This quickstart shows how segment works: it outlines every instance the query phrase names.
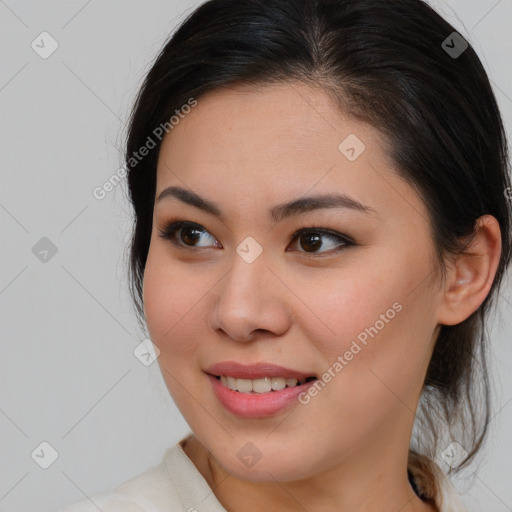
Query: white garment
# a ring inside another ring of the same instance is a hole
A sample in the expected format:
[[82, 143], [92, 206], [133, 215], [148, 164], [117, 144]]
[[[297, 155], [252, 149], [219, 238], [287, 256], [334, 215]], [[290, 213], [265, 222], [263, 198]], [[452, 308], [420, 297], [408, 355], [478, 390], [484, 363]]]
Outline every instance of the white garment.
[[[111, 491], [93, 495], [90, 499], [85, 499], [59, 511], [60, 512], [135, 512], [227, 512], [217, 499], [205, 479], [183, 450], [183, 446], [191, 434], [189, 434], [175, 445], [167, 449], [160, 464], [121, 484]], [[453, 485], [440, 468], [430, 460], [430, 465], [436, 479], [435, 486], [438, 490], [435, 499], [439, 512], [468, 512], [460, 500]]]

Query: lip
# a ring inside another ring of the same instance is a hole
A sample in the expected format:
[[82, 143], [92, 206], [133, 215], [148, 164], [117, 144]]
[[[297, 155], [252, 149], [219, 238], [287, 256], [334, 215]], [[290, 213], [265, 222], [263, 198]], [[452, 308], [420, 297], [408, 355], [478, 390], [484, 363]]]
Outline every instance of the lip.
[[229, 411], [235, 415], [246, 418], [262, 418], [274, 415], [294, 405], [296, 406], [299, 402], [298, 398], [300, 394], [307, 391], [309, 387], [315, 384], [316, 380], [310, 381], [298, 386], [288, 388], [278, 391], [272, 391], [264, 393], [244, 393], [232, 390], [225, 386], [219, 379], [209, 373], [207, 376], [212, 386], [214, 393], [221, 404]]
[[225, 375], [243, 379], [255, 379], [267, 377], [274, 377], [295, 378], [299, 380], [309, 377], [319, 378], [313, 372], [307, 373], [266, 362], [261, 362], [249, 365], [244, 365], [234, 361], [223, 361], [215, 364], [203, 371], [209, 374], [215, 376]]

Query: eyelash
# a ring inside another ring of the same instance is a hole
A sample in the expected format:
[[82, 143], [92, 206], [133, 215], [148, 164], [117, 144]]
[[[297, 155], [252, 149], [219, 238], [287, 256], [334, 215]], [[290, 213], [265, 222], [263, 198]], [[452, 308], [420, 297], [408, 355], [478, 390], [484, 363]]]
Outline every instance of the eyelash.
[[[303, 224], [289, 239], [289, 242], [292, 242], [301, 235], [305, 233], [311, 233], [323, 235], [337, 240], [344, 244], [343, 247], [328, 251], [319, 253], [311, 252], [296, 251], [303, 255], [316, 258], [326, 256], [332, 256], [340, 253], [349, 247], [357, 244], [347, 236], [332, 230], [311, 225], [308, 226]], [[181, 229], [189, 227], [194, 228], [200, 231], [208, 232], [203, 226], [189, 221], [177, 220], [168, 222], [163, 230], [159, 229], [158, 232], [161, 238], [170, 241], [172, 245], [180, 249], [195, 251], [198, 249], [205, 249], [208, 247], [200, 247], [196, 248], [179, 243], [175, 238], [175, 234]]]

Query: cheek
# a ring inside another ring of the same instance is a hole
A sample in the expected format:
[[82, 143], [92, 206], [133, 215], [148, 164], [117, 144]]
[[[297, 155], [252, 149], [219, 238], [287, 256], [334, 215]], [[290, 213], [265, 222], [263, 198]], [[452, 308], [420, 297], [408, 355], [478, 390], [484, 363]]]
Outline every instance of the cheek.
[[[162, 251], [149, 251], [144, 277], [143, 293], [147, 327], [152, 341], [160, 351], [157, 361], [169, 392], [178, 408], [186, 419], [193, 423], [201, 420], [202, 409], [196, 410], [196, 402], [202, 394], [196, 389], [197, 383], [189, 378], [195, 371], [195, 366], [199, 370], [197, 359], [202, 340], [204, 341], [204, 327], [201, 332], [201, 320], [205, 318], [205, 295], [214, 284], [211, 279], [186, 266], [173, 261]], [[191, 401], [191, 396], [198, 397]], [[195, 420], [195, 415], [200, 415]], [[186, 382], [187, 386], [182, 385]]]
[[[391, 268], [381, 269], [373, 262], [372, 268], [360, 266], [354, 271], [345, 269], [339, 272], [328, 272], [304, 275], [300, 280], [295, 279], [294, 290], [310, 308], [305, 315], [297, 316], [297, 320], [305, 331], [309, 331], [310, 340], [333, 362], [338, 355], [343, 355], [351, 346], [354, 339], [363, 342], [370, 337], [370, 333], [375, 333], [375, 326], [379, 334], [384, 333], [400, 314], [397, 310], [401, 309], [400, 274], [394, 275], [395, 271]], [[316, 334], [310, 329], [314, 326]], [[383, 275], [388, 276], [384, 280]]]
[[148, 329], [154, 344], [158, 346], [162, 354], [171, 353], [176, 357], [181, 355], [185, 356], [194, 352], [200, 340], [200, 326], [199, 317], [205, 318], [204, 305], [204, 298], [208, 291], [213, 285], [212, 278], [200, 273], [190, 265], [180, 265], [158, 250], [149, 251], [144, 277], [143, 293], [144, 299], [144, 308]]
[[[313, 330], [309, 331], [309, 338], [321, 354], [325, 366], [324, 381], [328, 381], [318, 394], [326, 394], [325, 399], [334, 403], [339, 414], [352, 408], [354, 414], [377, 415], [404, 402], [412, 409], [415, 405], [416, 394], [421, 388], [421, 380], [430, 356], [432, 332], [435, 326], [435, 308], [427, 286], [417, 286], [421, 280], [418, 276], [428, 275], [428, 261], [420, 261], [412, 268], [397, 260], [395, 253], [394, 258], [382, 259], [370, 266], [360, 266], [366, 271], [324, 280], [314, 288], [310, 288], [306, 302], [312, 305], [324, 325], [323, 335], [315, 337]], [[306, 319], [302, 325], [303, 330], [308, 330]], [[314, 325], [321, 325], [317, 319]]]

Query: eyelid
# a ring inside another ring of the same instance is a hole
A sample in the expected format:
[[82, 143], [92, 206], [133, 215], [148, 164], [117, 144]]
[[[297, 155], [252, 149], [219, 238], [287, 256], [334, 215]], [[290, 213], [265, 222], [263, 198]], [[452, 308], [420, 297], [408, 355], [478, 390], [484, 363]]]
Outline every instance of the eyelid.
[[[289, 243], [293, 242], [300, 234], [311, 232], [315, 233], [338, 240], [343, 246], [328, 251], [320, 252], [293, 251], [307, 257], [317, 258], [325, 256], [333, 256], [343, 251], [349, 247], [356, 245], [355, 241], [350, 237], [341, 233], [331, 229], [309, 224], [309, 225], [302, 223], [302, 226], [289, 237]], [[170, 241], [176, 248], [187, 250], [190, 252], [196, 252], [200, 249], [210, 249], [213, 247], [187, 246], [182, 244], [175, 240], [174, 235], [181, 229], [186, 227], [195, 228], [199, 231], [208, 233], [215, 239], [203, 225], [192, 221], [186, 221], [181, 219], [169, 220], [165, 225], [164, 229], [158, 229], [159, 236], [164, 239]]]
[[[190, 221], [186, 221], [179, 219], [168, 221], [163, 229], [158, 229], [159, 236], [165, 240], [169, 240], [176, 248], [192, 251], [196, 251], [199, 249], [209, 249], [210, 247], [200, 247], [187, 246], [180, 243], [176, 241], [174, 237], [177, 232], [181, 229], [186, 228], [192, 228], [209, 233], [203, 225]], [[210, 236], [214, 237], [210, 233]]]
[[341, 244], [337, 247], [328, 251], [318, 252], [293, 251], [301, 255], [301, 257], [312, 258], [318, 259], [324, 257], [330, 257], [335, 256], [344, 251], [348, 248], [357, 244], [348, 236], [337, 231], [311, 224], [307, 225], [302, 223], [302, 227], [297, 230], [290, 238], [290, 243], [299, 238], [299, 235], [310, 232], [322, 235], [337, 240]]
[[295, 231], [293, 235], [291, 235], [290, 240], [291, 241], [301, 234], [305, 232], [310, 232], [321, 233], [328, 236], [332, 237], [347, 243], [355, 245], [355, 241], [349, 236], [339, 232], [319, 225], [311, 224], [306, 224], [302, 223], [300, 228]]

